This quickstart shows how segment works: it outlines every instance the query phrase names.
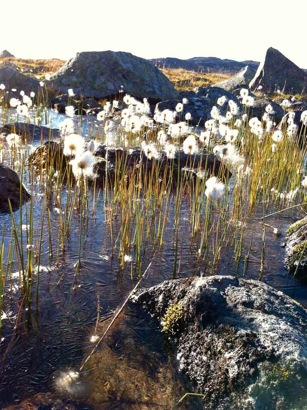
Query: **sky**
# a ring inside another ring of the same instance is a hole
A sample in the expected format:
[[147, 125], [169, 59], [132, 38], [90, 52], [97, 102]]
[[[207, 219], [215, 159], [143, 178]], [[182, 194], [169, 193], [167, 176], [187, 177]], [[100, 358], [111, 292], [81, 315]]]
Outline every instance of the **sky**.
[[307, 0], [296, 0], [286, 5], [279, 0], [104, 0], [1, 0], [0, 52], [5, 49], [18, 58], [47, 59], [56, 58], [67, 60], [74, 57], [78, 51], [101, 51], [108, 50], [129, 52], [139, 57], [145, 58], [174, 57], [184, 59], [195, 57], [215, 57], [232, 59], [240, 61], [247, 60], [262, 61], [268, 47], [274, 47], [301, 68], [307, 68], [306, 41], [307, 37], [306, 20]]

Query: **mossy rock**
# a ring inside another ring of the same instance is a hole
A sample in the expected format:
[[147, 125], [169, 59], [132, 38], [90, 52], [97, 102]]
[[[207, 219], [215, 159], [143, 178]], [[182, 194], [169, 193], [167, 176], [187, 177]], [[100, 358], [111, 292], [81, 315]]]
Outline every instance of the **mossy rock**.
[[307, 277], [307, 217], [304, 218], [296, 222], [289, 227], [287, 232], [287, 236], [285, 244], [286, 253], [285, 264], [289, 272], [294, 274], [299, 277]]

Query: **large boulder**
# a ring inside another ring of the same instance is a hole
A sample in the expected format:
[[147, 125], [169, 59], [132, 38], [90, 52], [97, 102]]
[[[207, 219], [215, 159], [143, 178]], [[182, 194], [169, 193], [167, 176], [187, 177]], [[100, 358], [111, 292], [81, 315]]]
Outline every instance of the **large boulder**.
[[228, 79], [221, 82], [215, 84], [214, 86], [218, 87], [230, 92], [243, 88], [248, 88], [250, 82], [253, 78], [254, 77], [256, 72], [256, 69], [253, 65], [252, 67], [247, 65], [238, 73], [232, 77]]
[[12, 210], [14, 211], [18, 210], [20, 206], [29, 201], [31, 196], [21, 182], [16, 172], [10, 168], [0, 163], [0, 213], [10, 213], [10, 208], [9, 201], [11, 204]]
[[51, 76], [49, 85], [57, 92], [66, 93], [68, 89], [72, 88], [76, 97], [87, 97], [100, 99], [101, 98], [118, 95], [121, 90], [138, 98], [148, 98], [156, 100], [160, 100], [172, 98], [176, 98], [177, 92], [172, 84], [164, 74], [150, 62], [126, 52], [103, 51], [99, 52], [79, 52], [74, 58], [69, 60], [58, 72]]
[[299, 408], [306, 403], [307, 349], [307, 311], [289, 297], [260, 281], [243, 279], [230, 276], [210, 276], [166, 281], [148, 289], [141, 289], [132, 296], [131, 300], [145, 308], [157, 320], [174, 348], [178, 369], [187, 376], [197, 392], [203, 394], [204, 409], [280, 409]]
[[37, 79], [28, 76], [24, 74], [19, 71], [10, 63], [7, 62], [0, 65], [0, 83], [4, 84], [8, 93], [5, 94], [5, 98], [16, 97], [20, 98], [20, 91], [24, 91], [28, 96], [32, 91], [36, 93], [41, 88], [40, 83]]
[[277, 50], [271, 47], [266, 52], [266, 54], [263, 60], [260, 64], [254, 77], [250, 82], [249, 86], [252, 91], [260, 90], [261, 92], [270, 93], [276, 92], [279, 90], [284, 93], [293, 94], [303, 94], [306, 92], [307, 78], [306, 73], [290, 60]]

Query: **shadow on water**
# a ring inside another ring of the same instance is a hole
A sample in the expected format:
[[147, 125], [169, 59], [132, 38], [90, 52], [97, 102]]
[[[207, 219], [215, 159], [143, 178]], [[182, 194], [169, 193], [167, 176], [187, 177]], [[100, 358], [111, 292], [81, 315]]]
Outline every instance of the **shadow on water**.
[[[93, 349], [115, 312], [138, 281], [138, 277], [131, 277], [132, 262], [121, 268], [117, 259], [112, 253], [112, 245], [106, 228], [102, 209], [97, 209], [95, 217], [90, 218], [82, 250], [82, 267], [77, 275], [74, 266], [78, 258], [78, 235], [71, 235], [66, 251], [59, 262], [50, 265], [50, 256], [47, 249], [43, 252], [43, 261], [49, 268], [40, 272], [40, 280], [38, 305], [33, 304], [29, 309], [16, 309], [23, 304], [14, 276], [10, 281], [11, 290], [10, 297], [5, 300], [6, 317], [3, 321], [0, 349], [1, 357], [0, 380], [0, 407], [4, 409], [31, 408], [19, 403], [28, 398], [28, 403], [37, 403], [46, 409], [57, 408], [51, 406], [57, 401], [76, 409], [171, 409], [184, 394], [193, 389], [176, 368], [176, 360], [166, 338], [146, 314], [138, 308], [128, 305], [104, 339], [97, 347], [80, 374], [78, 369]], [[306, 284], [287, 274], [283, 264], [284, 252], [282, 246], [288, 226], [301, 216], [297, 210], [274, 216], [266, 220], [267, 225], [263, 225], [260, 212], [256, 212], [248, 223], [243, 244], [242, 258], [237, 262], [233, 259], [231, 245], [222, 255], [217, 269], [218, 274], [232, 274], [242, 276], [244, 269], [244, 256], [249, 252], [250, 256], [245, 278], [261, 279], [284, 292], [307, 307]], [[143, 255], [143, 270], [152, 261], [151, 269], [141, 285], [147, 287], [173, 277], [174, 265], [173, 229], [166, 231], [163, 248], [155, 253], [154, 258], [150, 249]], [[202, 261], [197, 260], [193, 242], [187, 234], [189, 211], [184, 208], [180, 227], [177, 277], [207, 274]], [[191, 397], [185, 401], [182, 408], [202, 408], [200, 398]], [[3, 226], [7, 225], [5, 240], [10, 241], [10, 217], [0, 216]], [[261, 250], [263, 238], [263, 229], [265, 229], [265, 253], [261, 269]], [[78, 218], [72, 220], [72, 232], [77, 231]], [[40, 218], [39, 202], [35, 208], [35, 218]], [[281, 236], [274, 236], [272, 226], [280, 230]], [[57, 215], [53, 213], [53, 223], [57, 224]]]

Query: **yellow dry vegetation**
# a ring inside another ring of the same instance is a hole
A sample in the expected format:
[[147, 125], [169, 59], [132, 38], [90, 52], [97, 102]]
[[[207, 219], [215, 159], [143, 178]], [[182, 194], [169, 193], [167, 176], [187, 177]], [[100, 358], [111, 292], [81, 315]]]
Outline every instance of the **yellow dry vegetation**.
[[174, 85], [178, 91], [192, 91], [198, 87], [207, 87], [213, 85], [217, 83], [225, 80], [231, 77], [231, 75], [223, 73], [207, 73], [203, 72], [186, 70], [181, 68], [177, 69], [163, 68], [159, 68], [168, 78]]
[[58, 59], [24, 59], [12, 57], [8, 57], [4, 58], [0, 58], [0, 64], [10, 63], [11, 65], [15, 66], [18, 70], [24, 74], [40, 79], [44, 79], [46, 75], [54, 73], [60, 69], [64, 65], [65, 61]]

